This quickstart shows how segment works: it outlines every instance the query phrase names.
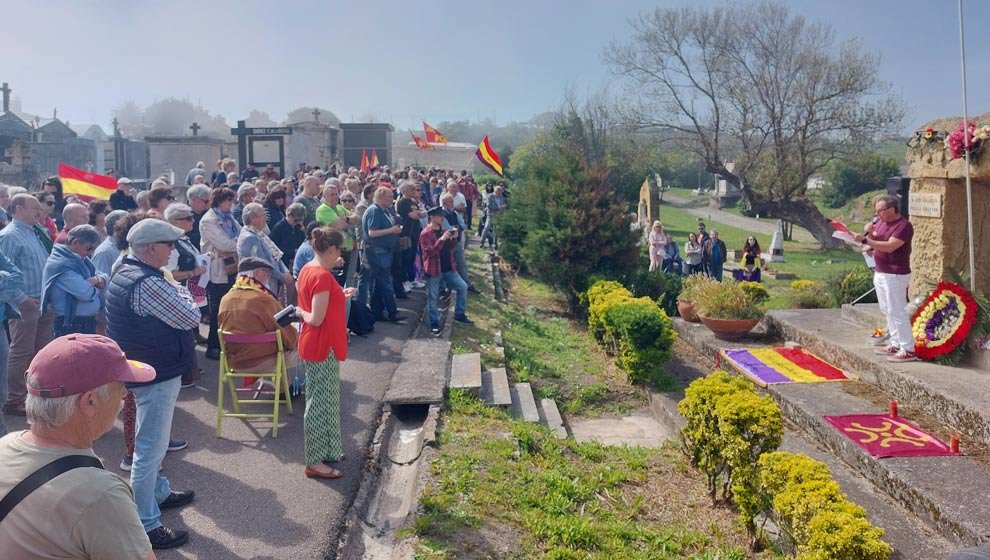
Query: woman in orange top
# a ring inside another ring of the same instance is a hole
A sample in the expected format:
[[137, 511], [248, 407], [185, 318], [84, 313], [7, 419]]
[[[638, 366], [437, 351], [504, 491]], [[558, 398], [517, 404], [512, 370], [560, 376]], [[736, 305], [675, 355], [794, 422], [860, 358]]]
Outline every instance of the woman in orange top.
[[343, 457], [340, 417], [340, 387], [339, 364], [347, 357], [347, 335], [345, 311], [345, 298], [353, 296], [354, 288], [342, 290], [330, 271], [339, 264], [343, 242], [342, 234], [325, 227], [313, 230], [311, 244], [316, 257], [301, 269], [297, 282], [298, 304], [296, 314], [303, 324], [298, 343], [298, 353], [306, 368], [306, 381], [304, 425], [306, 476], [310, 478], [339, 478], [344, 474], [325, 463], [340, 461]]

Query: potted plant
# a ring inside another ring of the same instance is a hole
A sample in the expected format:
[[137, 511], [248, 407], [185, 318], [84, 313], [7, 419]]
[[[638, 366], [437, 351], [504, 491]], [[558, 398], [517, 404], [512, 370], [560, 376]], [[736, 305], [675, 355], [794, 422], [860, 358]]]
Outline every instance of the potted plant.
[[718, 282], [712, 278], [703, 274], [693, 274], [683, 280], [681, 290], [677, 297], [677, 309], [680, 316], [685, 320], [691, 322], [699, 322], [699, 319], [694, 310], [694, 302], [699, 292], [704, 286]]
[[693, 309], [698, 315], [702, 323], [712, 331], [716, 337], [725, 340], [737, 340], [741, 338], [758, 324], [765, 314], [762, 298], [742, 284], [734, 282], [712, 282], [701, 286], [693, 296]]

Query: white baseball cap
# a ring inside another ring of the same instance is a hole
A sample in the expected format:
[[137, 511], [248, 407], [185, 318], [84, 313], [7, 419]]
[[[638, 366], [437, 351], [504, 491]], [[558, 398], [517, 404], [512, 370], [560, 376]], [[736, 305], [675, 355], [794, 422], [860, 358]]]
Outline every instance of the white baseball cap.
[[131, 184], [132, 182], [129, 178], [125, 177], [122, 177], [117, 180], [118, 185], [125, 184]]

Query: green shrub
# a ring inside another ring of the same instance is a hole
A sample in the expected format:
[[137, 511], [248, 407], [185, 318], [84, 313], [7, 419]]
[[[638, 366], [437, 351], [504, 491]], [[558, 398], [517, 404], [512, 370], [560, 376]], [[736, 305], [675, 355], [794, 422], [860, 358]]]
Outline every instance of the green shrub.
[[606, 331], [605, 320], [605, 314], [608, 309], [617, 304], [632, 298], [632, 293], [616, 281], [598, 281], [587, 290], [584, 297], [588, 302], [588, 326], [590, 331], [600, 343], [605, 342]]
[[784, 298], [789, 308], [804, 309], [819, 309], [832, 307], [833, 299], [828, 292], [824, 283], [805, 280], [798, 280], [791, 283], [790, 287], [784, 294]]
[[739, 283], [740, 287], [747, 293], [752, 301], [757, 304], [762, 304], [770, 299], [770, 294], [766, 287], [762, 283], [745, 281]]
[[692, 303], [696, 313], [701, 316], [718, 319], [755, 319], [762, 318], [765, 313], [765, 309], [761, 303], [755, 301], [751, 295], [740, 283], [732, 282], [712, 282], [700, 286], [692, 296]]
[[[834, 307], [850, 303], [866, 293], [873, 288], [873, 273], [866, 266], [830, 274], [824, 280], [826, 292], [832, 297]], [[862, 300], [865, 303], [876, 303], [875, 293]]]
[[677, 274], [663, 273], [662, 278], [662, 287], [660, 296], [656, 298], [658, 302], [669, 317], [674, 317], [677, 313], [677, 301], [682, 289], [683, 277]]
[[[606, 348], [611, 348], [617, 357], [616, 363], [625, 371], [632, 382], [649, 382], [658, 384], [665, 380], [663, 365], [672, 357], [671, 348], [676, 337], [670, 320], [651, 298], [645, 297], [640, 298], [627, 298], [608, 306], [604, 312], [605, 340]], [[620, 292], [613, 292], [606, 301], [611, 302], [611, 297]]]
[[852, 558], [868, 560], [886, 560], [892, 551], [889, 545], [882, 541], [883, 530], [870, 525], [863, 508], [848, 501], [832, 478], [829, 469], [824, 464], [802, 455], [784, 452], [765, 453], [757, 462], [759, 474], [758, 494], [770, 514], [788, 538], [788, 544], [799, 553], [797, 558], [807, 560], [822, 560], [838, 558]]
[[[724, 443], [720, 436], [719, 419], [717, 415], [718, 405], [723, 398], [730, 399], [747, 395], [756, 396], [755, 389], [746, 381], [720, 370], [716, 370], [707, 376], [694, 381], [685, 390], [685, 397], [678, 403], [678, 411], [685, 418], [686, 422], [681, 431], [682, 441], [691, 464], [706, 474], [709, 494], [713, 502], [718, 500], [719, 483], [729, 467], [724, 451]], [[727, 487], [723, 487], [723, 497], [727, 498], [726, 493]]]

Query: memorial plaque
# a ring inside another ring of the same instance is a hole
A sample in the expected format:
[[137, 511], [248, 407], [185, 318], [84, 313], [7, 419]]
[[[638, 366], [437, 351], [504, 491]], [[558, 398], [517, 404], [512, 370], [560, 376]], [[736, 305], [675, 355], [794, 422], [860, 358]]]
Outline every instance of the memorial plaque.
[[912, 217], [920, 216], [925, 217], [942, 218], [942, 201], [941, 194], [937, 193], [929, 193], [911, 192], [909, 195], [909, 210]]

